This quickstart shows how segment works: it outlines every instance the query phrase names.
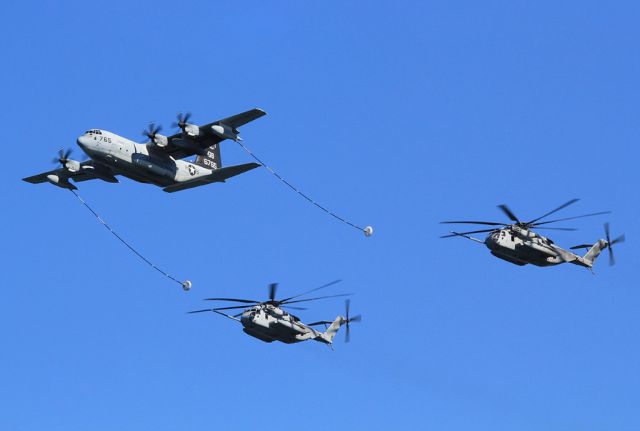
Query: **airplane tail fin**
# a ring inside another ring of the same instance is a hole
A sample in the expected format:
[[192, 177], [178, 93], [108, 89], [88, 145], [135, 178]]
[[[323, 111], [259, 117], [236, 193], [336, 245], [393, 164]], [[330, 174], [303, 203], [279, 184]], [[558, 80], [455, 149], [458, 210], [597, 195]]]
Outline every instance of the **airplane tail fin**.
[[204, 155], [198, 155], [196, 159], [195, 164], [208, 169], [214, 169], [212, 170], [221, 169], [222, 165], [219, 142], [207, 148]]

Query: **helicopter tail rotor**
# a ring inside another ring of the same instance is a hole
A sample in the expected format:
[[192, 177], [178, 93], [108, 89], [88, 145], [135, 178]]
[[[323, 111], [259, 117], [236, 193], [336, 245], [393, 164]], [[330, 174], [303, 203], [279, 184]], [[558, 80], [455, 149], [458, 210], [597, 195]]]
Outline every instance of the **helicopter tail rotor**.
[[347, 344], [350, 340], [350, 323], [353, 322], [360, 322], [362, 318], [361, 315], [358, 315], [351, 317], [349, 312], [350, 310], [350, 301], [348, 298], [345, 302], [345, 306], [346, 310], [344, 321], [345, 327], [345, 341]]
[[615, 263], [615, 258], [612, 247], [614, 244], [624, 242], [625, 240], [625, 235], [623, 234], [612, 240], [611, 241], [610, 234], [610, 226], [608, 222], [604, 224], [605, 235], [607, 244], [606, 247], [608, 249], [609, 257], [609, 263], [612, 267]]

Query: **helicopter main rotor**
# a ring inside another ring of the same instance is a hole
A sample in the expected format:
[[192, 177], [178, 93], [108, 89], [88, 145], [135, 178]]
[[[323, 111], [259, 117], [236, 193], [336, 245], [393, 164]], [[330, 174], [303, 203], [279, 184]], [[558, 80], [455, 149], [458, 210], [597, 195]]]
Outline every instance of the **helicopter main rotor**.
[[499, 229], [506, 228], [518, 228], [527, 230], [531, 228], [566, 231], [575, 231], [575, 228], [561, 227], [539, 227], [553, 223], [606, 214], [612, 213], [609, 211], [605, 211], [569, 217], [546, 221], [540, 221], [543, 219], [579, 201], [579, 199], [572, 199], [556, 208], [542, 215], [527, 222], [522, 222], [507, 205], [503, 204], [497, 206], [513, 223], [507, 223], [487, 221], [444, 221], [440, 224], [474, 224], [479, 225], [496, 226], [493, 228], [463, 232], [441, 236], [441, 238], [445, 238], [476, 233], [485, 233], [492, 232]]

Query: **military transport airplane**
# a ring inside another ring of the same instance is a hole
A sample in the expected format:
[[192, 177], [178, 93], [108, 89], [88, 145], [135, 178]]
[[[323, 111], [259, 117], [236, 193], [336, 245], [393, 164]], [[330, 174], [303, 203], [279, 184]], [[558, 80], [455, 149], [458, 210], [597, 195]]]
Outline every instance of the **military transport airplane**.
[[[68, 159], [71, 151], [59, 151], [59, 157], [53, 160], [63, 166], [59, 168], [23, 179], [33, 184], [47, 182], [62, 188], [73, 190], [78, 188], [68, 180], [76, 182], [98, 179], [112, 183], [119, 182], [116, 176], [121, 175], [139, 182], [152, 184], [162, 187], [165, 192], [175, 192], [216, 182], [223, 182], [227, 179], [260, 166], [257, 162], [226, 167], [222, 167], [220, 154], [219, 143], [225, 139], [240, 140], [238, 127], [264, 116], [265, 112], [259, 109], [254, 109], [201, 126], [188, 123], [191, 113], [183, 115], [178, 113], [177, 122], [173, 125], [181, 131], [171, 136], [165, 136], [158, 133], [162, 128], [152, 123], [143, 133], [150, 141], [140, 144], [105, 130], [91, 129], [77, 139], [77, 143], [91, 159], [83, 162]], [[192, 162], [180, 160], [194, 155], [198, 157]]]

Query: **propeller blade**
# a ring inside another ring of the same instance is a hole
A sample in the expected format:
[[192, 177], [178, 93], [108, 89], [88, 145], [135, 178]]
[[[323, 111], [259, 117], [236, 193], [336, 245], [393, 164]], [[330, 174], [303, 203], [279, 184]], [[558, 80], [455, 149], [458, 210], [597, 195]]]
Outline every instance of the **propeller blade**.
[[440, 224], [476, 224], [481, 225], [500, 226], [507, 226], [508, 224], [496, 222], [474, 221], [442, 221], [444, 222], [440, 222]]
[[269, 286], [269, 297], [270, 301], [275, 301], [275, 295], [278, 283], [271, 283]]
[[259, 301], [249, 300], [245, 299], [227, 298], [207, 298], [203, 300], [223, 301], [228, 301], [244, 303], [251, 304], [251, 303], [255, 303], [256, 304], [261, 302]]
[[278, 302], [283, 303], [287, 302], [292, 299], [311, 293], [318, 290], [323, 289], [330, 286], [338, 283], [342, 281], [343, 280], [339, 279], [328, 283], [319, 287], [314, 288], [304, 292], [285, 299], [284, 299]]
[[462, 232], [454, 234], [450, 234], [439, 237], [441, 238], [446, 238], [458, 236], [462, 235], [466, 235], [476, 233], [482, 233], [495, 231], [497, 229], [487, 229], [483, 230], [479, 230], [466, 232]]
[[509, 219], [517, 223], [520, 223], [520, 221], [509, 208], [504, 204], [500, 204], [502, 205], [498, 205], [498, 208], [502, 210], [507, 216]]
[[284, 301], [279, 301], [279, 304], [284, 305], [288, 304], [304, 302], [317, 300], [336, 297], [343, 297], [353, 295], [352, 293], [345, 293], [347, 294], [342, 294], [330, 295], [312, 298], [292, 301], [282, 302]]
[[579, 199], [573, 199], [569, 201], [551, 211], [550, 211], [543, 215], [527, 223], [528, 224], [530, 225], [562, 209], [579, 201]]
[[577, 219], [581, 218], [594, 216], [598, 215], [609, 214], [612, 212], [610, 211], [601, 211], [603, 212], [599, 212], [582, 215], [552, 220], [539, 223], [535, 223], [531, 225], [532, 227], [544, 225], [561, 221], [565, 221]]

